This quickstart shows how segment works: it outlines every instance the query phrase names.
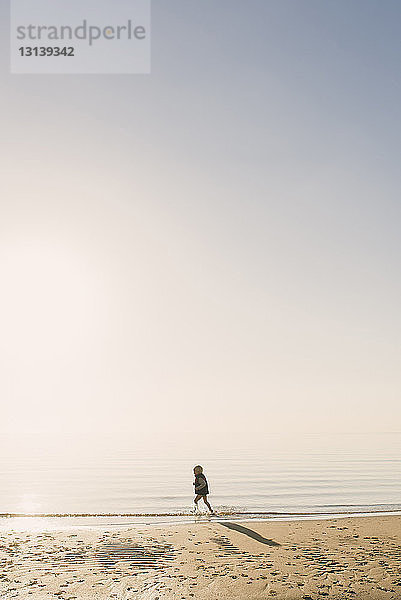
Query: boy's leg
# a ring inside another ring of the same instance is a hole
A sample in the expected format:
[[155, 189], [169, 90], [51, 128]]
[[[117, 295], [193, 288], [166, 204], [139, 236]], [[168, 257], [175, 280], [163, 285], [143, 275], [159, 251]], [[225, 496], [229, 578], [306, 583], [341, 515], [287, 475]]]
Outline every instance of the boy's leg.
[[211, 513], [213, 513], [213, 510], [210, 504], [207, 499], [207, 496], [203, 496], [204, 503], [205, 503]]
[[200, 495], [196, 495], [195, 500], [194, 498], [195, 509], [198, 509], [198, 503], [201, 498], [201, 496]]

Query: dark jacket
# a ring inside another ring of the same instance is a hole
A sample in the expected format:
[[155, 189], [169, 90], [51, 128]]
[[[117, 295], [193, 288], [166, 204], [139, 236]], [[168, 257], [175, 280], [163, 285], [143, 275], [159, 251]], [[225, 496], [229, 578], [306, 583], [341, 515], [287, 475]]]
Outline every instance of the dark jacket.
[[204, 496], [208, 494], [209, 494], [208, 483], [206, 478], [204, 474], [202, 473], [195, 476], [195, 483], [194, 481], [195, 489], [195, 493], [198, 495]]

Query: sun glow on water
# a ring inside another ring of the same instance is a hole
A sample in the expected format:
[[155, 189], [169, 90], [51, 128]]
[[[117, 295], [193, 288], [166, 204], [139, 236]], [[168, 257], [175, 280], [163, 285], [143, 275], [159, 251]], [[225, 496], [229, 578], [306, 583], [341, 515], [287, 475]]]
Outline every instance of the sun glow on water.
[[17, 505], [17, 511], [15, 512], [22, 513], [28, 515], [33, 515], [41, 511], [41, 503], [37, 494], [33, 493], [26, 493], [21, 496], [20, 500]]

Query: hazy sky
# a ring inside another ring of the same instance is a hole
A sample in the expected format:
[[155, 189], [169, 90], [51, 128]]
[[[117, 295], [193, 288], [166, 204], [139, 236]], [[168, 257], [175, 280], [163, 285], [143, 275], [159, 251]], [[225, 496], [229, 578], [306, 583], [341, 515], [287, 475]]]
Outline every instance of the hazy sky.
[[0, 365], [1, 431], [126, 430], [167, 431], [176, 437], [181, 430], [266, 432], [284, 430], [394, 431], [400, 428], [401, 247], [400, 226], [400, 153], [401, 139], [400, 34], [401, 6], [399, 0], [216, 0], [152, 0], [152, 75], [46, 76], [8, 74], [8, 4], [2, 1], [0, 241]]

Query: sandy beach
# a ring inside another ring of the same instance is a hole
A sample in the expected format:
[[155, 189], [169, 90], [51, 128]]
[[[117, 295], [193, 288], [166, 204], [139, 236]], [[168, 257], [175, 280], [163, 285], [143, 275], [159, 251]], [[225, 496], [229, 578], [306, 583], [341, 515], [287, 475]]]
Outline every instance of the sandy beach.
[[258, 521], [241, 522], [201, 520], [195, 523], [145, 526], [135, 525], [113, 530], [83, 529], [56, 531], [2, 531], [0, 538], [0, 596], [2, 600], [14, 598], [78, 600], [144, 599], [148, 600], [233, 599], [260, 599], [264, 598], [316, 600], [321, 598], [340, 599], [349, 598], [365, 600], [381, 599], [394, 600], [401, 598], [401, 519], [397, 515], [286, 522]]

